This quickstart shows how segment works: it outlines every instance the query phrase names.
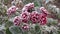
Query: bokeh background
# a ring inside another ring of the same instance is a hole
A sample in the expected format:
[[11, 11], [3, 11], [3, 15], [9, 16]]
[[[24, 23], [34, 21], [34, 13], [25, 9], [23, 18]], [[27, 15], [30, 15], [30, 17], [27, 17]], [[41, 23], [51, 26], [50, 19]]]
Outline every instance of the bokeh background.
[[[60, 34], [60, 0], [0, 0], [0, 34]], [[31, 30], [27, 31], [22, 31], [22, 29], [17, 26], [14, 25], [13, 22], [14, 17], [20, 15], [22, 13], [22, 9], [26, 4], [31, 3], [32, 3], [33, 1], [35, 10], [39, 12], [39, 7], [45, 7], [46, 9], [49, 13], [47, 16], [47, 24], [45, 25], [40, 25], [40, 26], [36, 24], [30, 25], [34, 28], [31, 28]], [[12, 6], [13, 6], [13, 5], [18, 7], [19, 8], [15, 14], [9, 16], [6, 14], [8, 9]]]

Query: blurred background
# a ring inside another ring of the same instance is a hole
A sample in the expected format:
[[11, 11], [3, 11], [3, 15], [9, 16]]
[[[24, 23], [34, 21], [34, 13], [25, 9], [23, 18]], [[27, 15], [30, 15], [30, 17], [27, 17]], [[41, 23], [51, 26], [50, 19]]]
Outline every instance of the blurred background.
[[[39, 13], [39, 7], [45, 7], [48, 11], [49, 13], [47, 17], [47, 24], [42, 26], [36, 26], [35, 24], [36, 30], [32, 29], [31, 31], [33, 33], [30, 33], [30, 30], [29, 33], [29, 34], [56, 34], [60, 34], [60, 0], [0, 0], [0, 34], [21, 34], [23, 33], [22, 32], [20, 28], [13, 25], [13, 18], [16, 16], [20, 15], [22, 11], [22, 9], [24, 6], [25, 5], [29, 3], [32, 3], [33, 1], [35, 10], [37, 10]], [[16, 13], [17, 14], [12, 15], [8, 17], [9, 16], [5, 13], [7, 13], [7, 9], [8, 9], [12, 6], [17, 6], [19, 8]], [[28, 34], [28, 33], [24, 32], [23, 34]], [[39, 33], [37, 33], [33, 32], [35, 31]], [[32, 26], [34, 26], [33, 24]], [[15, 33], [15, 32], [16, 32], [17, 33]], [[21, 33], [20, 33], [20, 32], [21, 32]]]

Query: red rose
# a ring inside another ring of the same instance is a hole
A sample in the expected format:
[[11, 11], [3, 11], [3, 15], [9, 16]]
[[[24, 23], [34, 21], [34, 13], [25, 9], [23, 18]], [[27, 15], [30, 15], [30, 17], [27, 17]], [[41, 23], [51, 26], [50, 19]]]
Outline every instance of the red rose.
[[41, 19], [41, 23], [39, 24], [44, 25], [47, 23], [46, 17]]
[[39, 18], [39, 22], [41, 25], [45, 25], [47, 21], [46, 19], [47, 15], [46, 17], [42, 12], [39, 17], [41, 18]]

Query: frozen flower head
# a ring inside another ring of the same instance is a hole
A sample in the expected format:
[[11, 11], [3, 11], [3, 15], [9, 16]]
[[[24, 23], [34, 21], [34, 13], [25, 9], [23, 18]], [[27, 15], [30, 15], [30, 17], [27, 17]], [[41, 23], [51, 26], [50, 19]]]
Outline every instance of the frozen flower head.
[[29, 21], [29, 17], [30, 13], [26, 12], [24, 12], [21, 14], [22, 22], [27, 23]]
[[46, 17], [41, 19], [41, 23], [39, 24], [44, 25], [47, 23]]
[[16, 6], [11, 6], [7, 11], [7, 15], [10, 15], [16, 12], [17, 8]]
[[34, 8], [34, 3], [28, 3], [30, 4], [26, 4], [23, 8], [22, 11], [25, 12], [25, 11], [30, 12], [31, 9]]
[[37, 11], [33, 11], [30, 15], [30, 19], [33, 23], [37, 23], [39, 19], [39, 13]]
[[30, 26], [29, 28], [29, 25], [23, 25], [22, 28], [24, 30], [29, 30]]
[[47, 14], [49, 14], [47, 10], [43, 7], [42, 7], [39, 9], [43, 12], [41, 13], [40, 14], [40, 18], [39, 22], [41, 25], [45, 25], [47, 21], [46, 18], [47, 18]]
[[46, 17], [48, 16], [45, 16], [42, 12], [39, 16], [39, 22], [41, 25], [45, 25], [47, 22]]
[[19, 26], [21, 22], [21, 17], [20, 16], [16, 16], [13, 21], [14, 25], [15, 25]]
[[49, 14], [47, 10], [43, 7], [42, 8], [41, 6], [40, 11], [42, 11], [42, 13], [47, 14]]

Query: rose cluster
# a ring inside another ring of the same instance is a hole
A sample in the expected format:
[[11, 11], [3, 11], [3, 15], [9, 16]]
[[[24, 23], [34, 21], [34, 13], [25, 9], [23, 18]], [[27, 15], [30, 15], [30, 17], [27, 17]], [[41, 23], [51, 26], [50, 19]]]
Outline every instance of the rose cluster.
[[[46, 19], [48, 14], [47, 10], [43, 7], [40, 8], [40, 11], [43, 13], [40, 13], [36, 11], [29, 12], [28, 10], [34, 8], [34, 3], [30, 3], [26, 5], [25, 5], [22, 10], [22, 14], [21, 12], [20, 16], [16, 16], [13, 21], [14, 25], [20, 25], [22, 23], [26, 23], [26, 24], [30, 23], [29, 21], [33, 22], [31, 23], [33, 24], [39, 23], [41, 25], [45, 25], [47, 21]], [[21, 27], [24, 29], [29, 28], [27, 25], [25, 25]]]

